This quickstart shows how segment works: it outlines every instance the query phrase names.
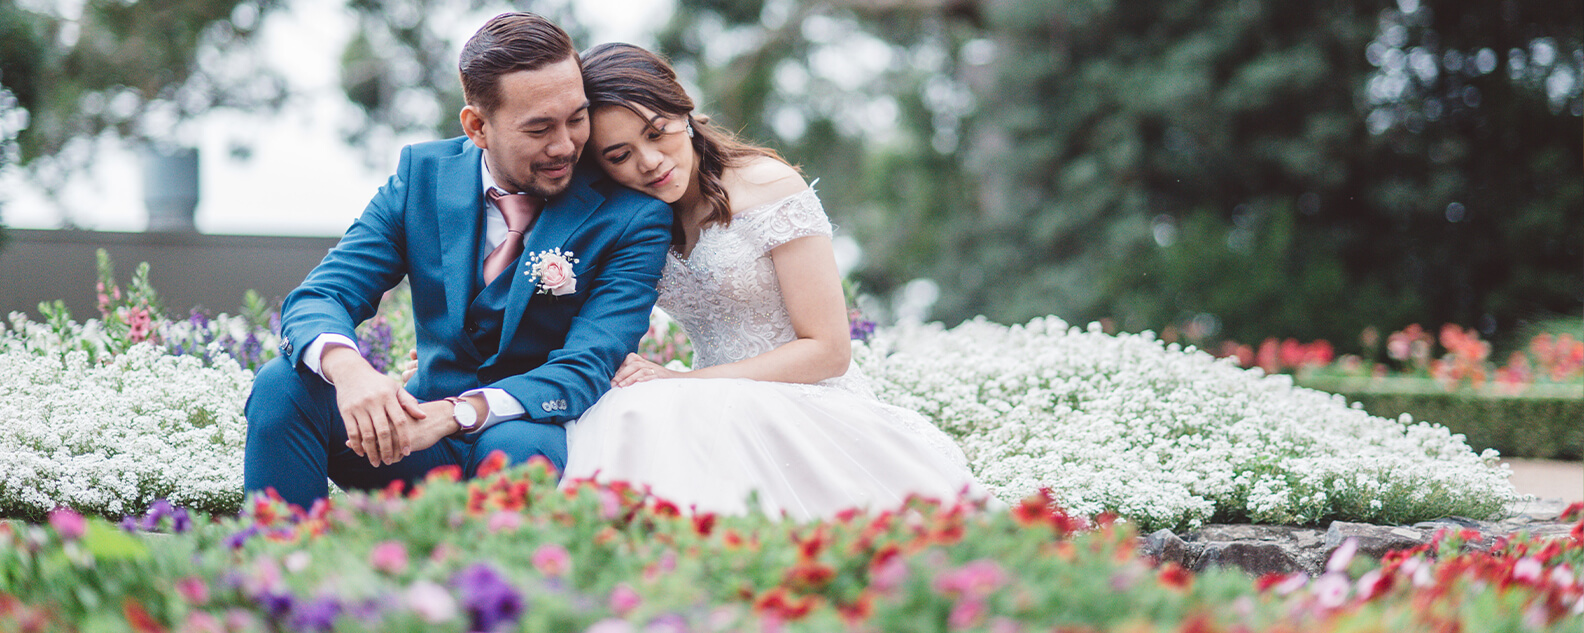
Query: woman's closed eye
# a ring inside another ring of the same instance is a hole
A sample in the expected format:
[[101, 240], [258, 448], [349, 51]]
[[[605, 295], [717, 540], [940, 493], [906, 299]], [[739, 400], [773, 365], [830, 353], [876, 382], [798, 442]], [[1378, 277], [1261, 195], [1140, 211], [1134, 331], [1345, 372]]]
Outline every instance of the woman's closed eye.
[[627, 159], [631, 155], [631, 151], [623, 151], [618, 154], [612, 155], [607, 155], [605, 159], [608, 163], [614, 165], [619, 164]]

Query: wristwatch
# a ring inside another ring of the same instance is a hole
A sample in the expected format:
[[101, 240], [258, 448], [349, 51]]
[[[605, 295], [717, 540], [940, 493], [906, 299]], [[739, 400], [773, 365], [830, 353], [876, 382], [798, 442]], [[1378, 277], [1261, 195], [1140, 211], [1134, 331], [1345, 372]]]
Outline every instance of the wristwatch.
[[460, 428], [452, 437], [459, 437], [477, 429], [480, 423], [477, 411], [473, 405], [460, 397], [448, 397], [444, 399], [454, 405], [453, 416]]

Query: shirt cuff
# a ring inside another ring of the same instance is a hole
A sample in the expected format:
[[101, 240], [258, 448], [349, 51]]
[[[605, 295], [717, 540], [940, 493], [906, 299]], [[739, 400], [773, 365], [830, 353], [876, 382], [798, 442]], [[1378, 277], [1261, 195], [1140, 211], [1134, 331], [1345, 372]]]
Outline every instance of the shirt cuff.
[[309, 369], [322, 378], [324, 378], [321, 368], [322, 355], [326, 345], [333, 344], [349, 347], [360, 352], [355, 341], [341, 334], [327, 332], [319, 335], [304, 352], [301, 360]]
[[527, 411], [517, 399], [504, 390], [496, 388], [479, 388], [462, 393], [460, 397], [466, 397], [474, 395], [482, 395], [487, 403], [488, 411], [484, 419], [478, 426], [475, 433], [503, 421], [521, 418]]

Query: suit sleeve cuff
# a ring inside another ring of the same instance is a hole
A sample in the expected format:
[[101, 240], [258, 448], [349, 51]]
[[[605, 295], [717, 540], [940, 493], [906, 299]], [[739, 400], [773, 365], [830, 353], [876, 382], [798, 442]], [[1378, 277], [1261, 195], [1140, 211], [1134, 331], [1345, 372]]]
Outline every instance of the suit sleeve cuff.
[[313, 372], [323, 378], [321, 367], [322, 355], [326, 346], [332, 344], [345, 346], [360, 351], [356, 342], [341, 334], [327, 332], [320, 335], [313, 340], [309, 347], [305, 350], [301, 360]]
[[474, 395], [482, 395], [486, 400], [488, 407], [487, 415], [478, 428], [477, 432], [503, 421], [521, 418], [527, 411], [517, 399], [504, 390], [496, 388], [480, 388], [461, 393], [462, 398]]

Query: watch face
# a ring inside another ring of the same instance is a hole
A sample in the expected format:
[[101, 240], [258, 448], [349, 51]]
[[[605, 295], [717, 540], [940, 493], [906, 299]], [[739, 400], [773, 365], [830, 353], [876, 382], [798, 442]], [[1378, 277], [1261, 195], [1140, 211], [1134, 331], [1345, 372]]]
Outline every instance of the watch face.
[[471, 404], [464, 402], [455, 402], [453, 415], [461, 428], [465, 430], [474, 428], [477, 424], [477, 412]]

